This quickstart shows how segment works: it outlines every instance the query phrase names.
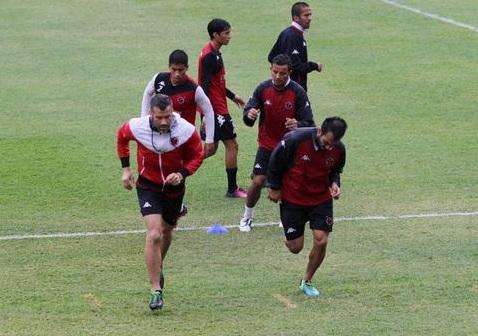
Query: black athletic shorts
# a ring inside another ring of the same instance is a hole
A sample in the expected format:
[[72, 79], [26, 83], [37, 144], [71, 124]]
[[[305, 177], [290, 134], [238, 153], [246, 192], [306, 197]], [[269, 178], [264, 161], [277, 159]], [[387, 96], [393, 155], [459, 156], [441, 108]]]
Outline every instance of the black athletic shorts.
[[176, 225], [177, 220], [182, 207], [183, 198], [184, 194], [174, 197], [170, 197], [162, 192], [154, 191], [137, 186], [136, 188], [139, 202], [140, 211], [143, 216], [154, 214], [159, 214], [163, 216], [164, 221], [170, 225]]
[[[237, 135], [236, 134], [234, 125], [230, 114], [223, 115], [219, 115], [215, 114], [214, 116], [215, 124], [214, 142], [226, 140], [235, 139]], [[205, 130], [201, 129], [201, 139], [204, 141], [206, 138]]]
[[303, 236], [306, 222], [310, 221], [310, 229], [331, 232], [333, 227], [333, 202], [332, 199], [317, 206], [303, 206], [297, 205], [284, 201], [280, 204], [280, 215], [286, 240], [292, 240]]
[[267, 169], [272, 151], [261, 147], [259, 147], [257, 151], [253, 167], [251, 178], [254, 176], [259, 175], [267, 175]]

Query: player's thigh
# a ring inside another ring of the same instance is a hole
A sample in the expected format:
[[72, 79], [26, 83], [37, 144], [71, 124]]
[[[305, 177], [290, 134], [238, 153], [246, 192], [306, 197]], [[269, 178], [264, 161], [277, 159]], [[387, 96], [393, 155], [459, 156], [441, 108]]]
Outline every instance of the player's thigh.
[[303, 239], [305, 224], [307, 220], [307, 210], [303, 207], [296, 205], [290, 203], [283, 200], [280, 205], [280, 215], [284, 233], [287, 242], [291, 241], [291, 245], [295, 247], [300, 247], [296, 244], [302, 244], [300, 246], [302, 249], [303, 243]]
[[[332, 232], [334, 223], [333, 216], [333, 202], [334, 201], [330, 200], [326, 202], [312, 208], [309, 213], [308, 219], [310, 223], [310, 229], [315, 230], [323, 231], [328, 237], [328, 233]], [[322, 234], [317, 233], [318, 236]]]
[[257, 150], [256, 155], [253, 166], [251, 177], [252, 179], [256, 176], [263, 176], [265, 182], [266, 173], [267, 175], [267, 169], [272, 151], [266, 149], [261, 147], [260, 146]]

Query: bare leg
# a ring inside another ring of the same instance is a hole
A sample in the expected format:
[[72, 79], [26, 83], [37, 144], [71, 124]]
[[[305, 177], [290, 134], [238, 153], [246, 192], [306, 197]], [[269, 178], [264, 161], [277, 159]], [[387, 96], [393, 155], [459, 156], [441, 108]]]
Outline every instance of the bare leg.
[[223, 141], [225, 148], [225, 165], [226, 169], [230, 169], [237, 168], [238, 143], [237, 143], [236, 139], [230, 139], [228, 140], [223, 140]]
[[165, 257], [171, 243], [173, 226], [166, 224], [162, 218], [162, 216], [158, 214], [144, 216], [145, 224], [146, 222], [147, 231], [144, 251], [146, 264], [150, 282], [151, 288], [153, 290], [161, 289], [159, 283], [159, 274], [162, 268], [162, 263]]
[[253, 208], [257, 203], [260, 198], [262, 189], [266, 180], [266, 176], [264, 175], [255, 175], [252, 180], [247, 192], [247, 197], [246, 206], [250, 208]]
[[309, 259], [304, 276], [304, 281], [310, 281], [319, 267], [325, 258], [329, 232], [318, 230], [312, 230], [313, 234], [313, 246], [309, 254]]

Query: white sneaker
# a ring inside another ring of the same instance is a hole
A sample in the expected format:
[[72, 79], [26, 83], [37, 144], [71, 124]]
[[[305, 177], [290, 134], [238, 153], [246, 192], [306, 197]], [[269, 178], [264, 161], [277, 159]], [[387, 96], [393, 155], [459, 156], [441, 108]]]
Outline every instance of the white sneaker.
[[252, 218], [245, 218], [243, 217], [240, 222], [239, 224], [239, 228], [240, 232], [250, 232], [251, 230], [252, 222]]

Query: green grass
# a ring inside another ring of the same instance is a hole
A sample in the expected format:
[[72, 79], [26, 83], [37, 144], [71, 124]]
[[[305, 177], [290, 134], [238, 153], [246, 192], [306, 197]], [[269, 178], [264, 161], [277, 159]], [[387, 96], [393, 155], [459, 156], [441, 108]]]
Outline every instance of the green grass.
[[[257, 229], [250, 237], [235, 233], [222, 237], [210, 237], [201, 232], [179, 232], [167, 261], [168, 287], [165, 311], [159, 316], [150, 316], [145, 308], [148, 292], [142, 253], [143, 235], [78, 239], [1, 241], [0, 335], [148, 334], [165, 331], [172, 335], [273, 335], [308, 334], [311, 329], [325, 335], [415, 334], [432, 335], [468, 335], [478, 333], [473, 302], [477, 302], [476, 241], [477, 217], [399, 221], [345, 222], [338, 225], [323, 269], [318, 278], [325, 296], [317, 302], [306, 300], [296, 291], [307, 253], [294, 257], [285, 251], [277, 228]], [[3, 0], [0, 16], [0, 150], [2, 154], [0, 186], [0, 236], [15, 234], [97, 231], [143, 228], [134, 193], [124, 191], [120, 184], [120, 166], [115, 153], [115, 132], [120, 123], [139, 114], [142, 91], [154, 73], [166, 69], [168, 53], [175, 48], [185, 49], [190, 57], [190, 74], [195, 77], [197, 57], [207, 38], [205, 26], [212, 17], [225, 17], [233, 24], [233, 42], [223, 49], [229, 88], [248, 98], [257, 84], [269, 76], [266, 56], [279, 31], [287, 25], [290, 2], [210, 1], [54, 1], [44, 2]], [[308, 37], [310, 58], [325, 63], [325, 72], [311, 75], [309, 93], [317, 122], [330, 115], [341, 115], [350, 123], [346, 138], [348, 160], [343, 177], [343, 196], [335, 208], [337, 217], [430, 212], [477, 211], [478, 101], [475, 84], [478, 72], [476, 33], [389, 6], [379, 1], [326, 1], [313, 5], [314, 17]], [[244, 210], [242, 201], [226, 199], [222, 148], [188, 180], [187, 202], [190, 210], [181, 227], [209, 226], [213, 223], [236, 224]], [[434, 0], [408, 0], [402, 3], [477, 26], [475, 1], [461, 0], [449, 4]], [[240, 185], [247, 186], [255, 151], [257, 130], [241, 125], [238, 110], [230, 104], [238, 128]], [[278, 221], [277, 207], [263, 198], [257, 206], [256, 222]], [[288, 309], [272, 295], [279, 294], [297, 303], [297, 309]]]

